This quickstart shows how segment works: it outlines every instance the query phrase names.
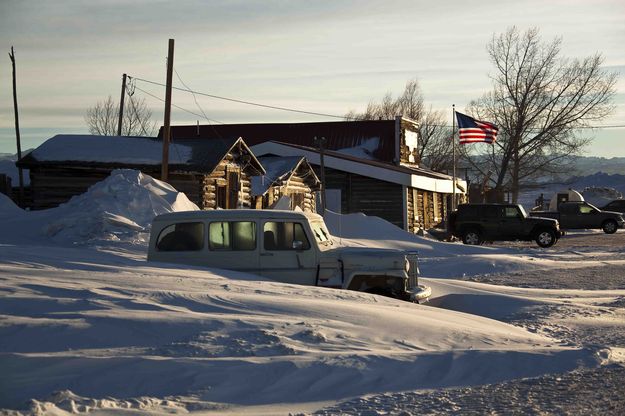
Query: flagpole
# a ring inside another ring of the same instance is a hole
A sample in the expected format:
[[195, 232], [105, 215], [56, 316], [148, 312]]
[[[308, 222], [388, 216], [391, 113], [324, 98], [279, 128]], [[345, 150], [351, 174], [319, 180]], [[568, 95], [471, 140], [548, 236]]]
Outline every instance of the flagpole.
[[452, 208], [453, 212], [456, 208], [456, 158], [455, 135], [455, 104], [452, 104], [452, 147], [453, 169], [453, 191]]

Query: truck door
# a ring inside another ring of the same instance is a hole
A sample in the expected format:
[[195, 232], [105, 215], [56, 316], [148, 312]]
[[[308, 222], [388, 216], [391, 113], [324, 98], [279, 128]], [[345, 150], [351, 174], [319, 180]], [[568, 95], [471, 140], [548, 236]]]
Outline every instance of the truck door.
[[529, 230], [524, 230], [526, 224], [524, 221], [524, 217], [517, 206], [508, 206], [503, 208], [503, 219], [501, 222], [504, 236], [507, 238], [513, 238], [517, 239], [529, 233]]
[[586, 203], [578, 204], [579, 215], [578, 213], [579, 223], [579, 228], [600, 228], [602, 219], [600, 214], [599, 216], [599, 211], [592, 206]]
[[260, 274], [273, 279], [287, 283], [310, 285], [315, 285], [317, 268], [317, 254], [313, 244], [306, 232], [304, 226], [301, 222], [284, 220], [263, 221], [262, 228], [262, 241], [260, 255]]
[[209, 231], [209, 245], [205, 265], [212, 267], [235, 270], [258, 274], [259, 260], [259, 246], [257, 229], [258, 225], [255, 221], [214, 221], [209, 223], [208, 227]]
[[503, 215], [503, 207], [496, 205], [486, 205], [483, 213], [484, 221], [482, 222], [484, 230], [484, 234], [483, 238], [486, 240], [498, 240], [505, 234], [505, 218]]

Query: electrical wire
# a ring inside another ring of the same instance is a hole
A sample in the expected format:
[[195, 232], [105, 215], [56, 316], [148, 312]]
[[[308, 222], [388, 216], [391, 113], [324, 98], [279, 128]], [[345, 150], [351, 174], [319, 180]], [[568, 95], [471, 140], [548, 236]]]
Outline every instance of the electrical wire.
[[[336, 118], [346, 120], [347, 118], [343, 116], [314, 112], [289, 108], [269, 105], [247, 101], [204, 93], [183, 88], [173, 87], [171, 88], [181, 91], [217, 99], [249, 105], [277, 110], [306, 114], [324, 117]], [[164, 87], [167, 85], [160, 83], [140, 78], [134, 77], [136, 80]]]
[[[348, 117], [323, 113], [313, 112], [283, 107], [269, 105], [220, 96], [215, 95], [192, 90], [188, 88], [184, 88], [172, 87], [172, 89], [217, 99], [229, 101], [238, 103], [272, 109], [292, 112], [341, 119], [348, 121], [350, 121]], [[574, 128], [574, 130], [595, 129], [625, 128], [625, 124], [621, 125], [609, 125], [587, 126], [582, 126]], [[164, 87], [167, 85], [161, 83], [144, 79], [143, 78], [133, 77], [136, 80], [147, 83]], [[431, 124], [431, 126], [440, 127], [445, 127], [449, 128], [453, 127], [452, 125], [440, 124]], [[191, 113], [196, 115], [196, 113]]]
[[209, 118], [206, 115], [206, 114], [198, 102], [195, 94], [187, 85], [181, 78], [177, 71], [175, 67], [173, 67], [174, 72], [175, 72], [178, 79], [182, 84], [182, 85], [190, 91], [193, 97], [195, 103], [198, 108], [202, 113], [203, 114], [205, 119], [207, 120], [209, 125], [217, 137], [223, 141], [225, 145], [225, 140], [224, 142], [223, 138], [211, 123]]
[[[171, 105], [176, 108], [180, 110], [193, 115], [200, 118], [201, 118], [205, 117], [201, 114], [196, 113], [190, 110], [184, 108], [172, 103]], [[135, 86], [136, 89], [142, 92], [147, 95], [152, 97], [162, 102], [165, 102], [165, 100], [137, 86]], [[225, 124], [225, 123], [217, 120], [211, 119], [209, 120], [211, 121], [218, 124]]]

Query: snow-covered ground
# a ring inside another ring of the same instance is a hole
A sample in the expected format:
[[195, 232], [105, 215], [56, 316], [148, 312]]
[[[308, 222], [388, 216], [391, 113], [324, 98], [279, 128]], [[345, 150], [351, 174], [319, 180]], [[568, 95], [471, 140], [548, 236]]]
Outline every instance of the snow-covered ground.
[[[575, 407], [580, 388], [600, 387], [602, 394], [594, 396], [607, 412], [624, 407], [619, 382], [625, 355], [625, 249], [618, 245], [610, 249], [579, 246], [539, 250], [529, 243], [474, 247], [406, 234], [383, 220], [359, 215], [328, 214], [327, 223], [342, 245], [400, 248], [420, 252], [422, 280], [434, 289], [430, 304], [418, 305], [363, 293], [277, 283], [256, 276], [224, 270], [146, 262], [146, 244], [151, 218], [157, 213], [198, 208], [168, 185], [133, 171], [116, 171], [112, 176], [61, 207], [41, 212], [23, 212], [0, 194], [0, 407], [7, 413], [169, 414], [173, 413], [248, 414], [388, 414], [526, 411], [580, 411], [589, 403]], [[554, 284], [581, 270], [599, 275], [607, 267], [613, 277], [609, 290], [590, 290]], [[550, 274], [553, 285], [509, 284], [515, 276]], [[561, 406], [561, 398], [573, 407]]]

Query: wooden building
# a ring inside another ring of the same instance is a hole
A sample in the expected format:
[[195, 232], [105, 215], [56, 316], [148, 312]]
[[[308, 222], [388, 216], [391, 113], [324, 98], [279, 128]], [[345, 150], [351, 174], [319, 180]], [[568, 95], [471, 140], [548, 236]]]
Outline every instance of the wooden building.
[[[57, 135], [47, 141], [17, 162], [18, 166], [29, 169], [32, 200], [31, 209], [42, 209], [54, 207], [69, 200], [73, 196], [83, 193], [92, 185], [107, 177], [114, 169], [135, 169], [159, 179], [161, 175], [162, 141], [154, 138], [81, 135]], [[263, 168], [242, 138], [201, 141], [194, 139], [176, 139], [169, 146], [169, 176], [167, 182], [203, 209], [252, 207], [251, 190], [251, 177], [266, 174]]]
[[291, 210], [298, 207], [304, 211], [311, 212], [316, 212], [316, 203], [315, 192], [320, 189], [320, 182], [312, 167], [303, 156], [285, 157], [267, 156], [258, 158], [266, 171], [266, 175], [252, 177], [252, 195], [256, 202], [255, 207], [259, 209], [270, 208], [283, 196], [289, 197]]
[[[439, 226], [445, 219], [450, 208], [453, 191], [453, 178], [447, 175], [414, 166], [395, 165], [364, 159], [335, 151], [327, 150], [324, 155], [327, 209], [342, 213], [362, 212], [368, 215], [378, 216], [410, 232], [416, 232]], [[252, 147], [253, 152], [261, 157], [265, 155], [288, 157], [297, 156], [306, 158], [315, 169], [319, 171], [320, 159], [319, 151], [314, 148], [276, 142], [265, 142]], [[466, 181], [456, 180], [457, 195], [463, 197], [466, 192]]]
[[[269, 141], [273, 141], [315, 148], [314, 137], [324, 137], [326, 141], [326, 148], [334, 151], [352, 149], [351, 155], [361, 158], [374, 160], [388, 164], [399, 165], [419, 165], [418, 150], [419, 127], [418, 122], [399, 116], [391, 120], [376, 120], [299, 123], [267, 123], [200, 125], [182, 125], [170, 127], [172, 137], [215, 139], [219, 137], [243, 137], [248, 145], [252, 146]], [[158, 135], [162, 138], [162, 127]]]

